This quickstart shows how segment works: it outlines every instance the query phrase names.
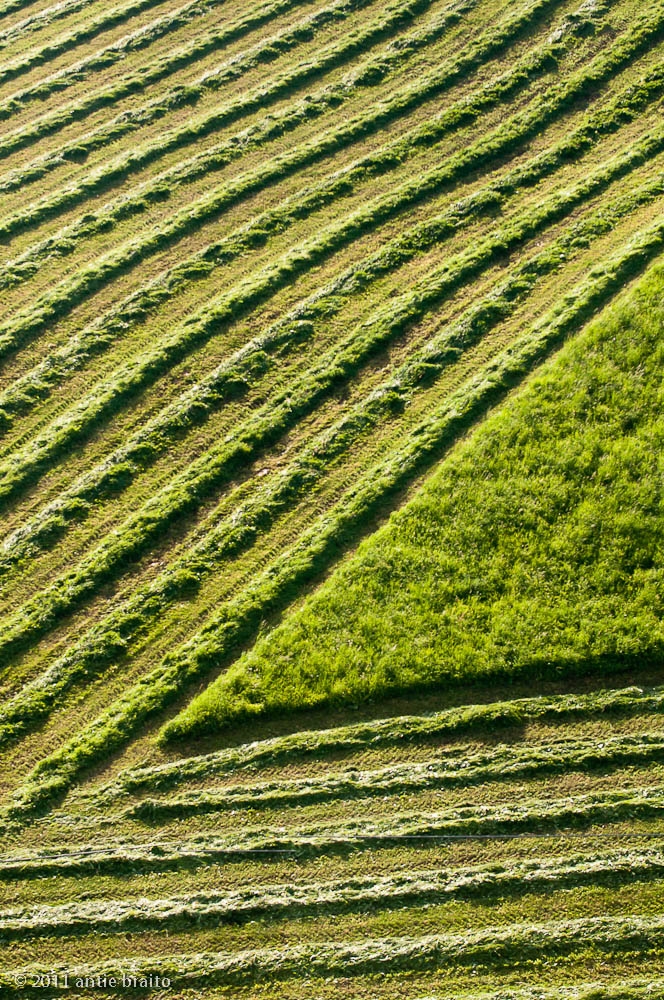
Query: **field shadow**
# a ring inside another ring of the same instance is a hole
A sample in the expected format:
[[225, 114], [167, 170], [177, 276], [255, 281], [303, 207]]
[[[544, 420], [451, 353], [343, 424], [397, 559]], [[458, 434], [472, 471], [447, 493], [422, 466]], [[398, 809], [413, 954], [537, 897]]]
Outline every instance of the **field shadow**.
[[[651, 688], [664, 683], [664, 646], [658, 643], [638, 654], [618, 657], [606, 655], [579, 660], [559, 660], [548, 665], [526, 663], [515, 675], [497, 671], [492, 677], [465, 684], [454, 684], [443, 678], [438, 682], [418, 685], [379, 699], [369, 699], [361, 703], [331, 703], [314, 710], [305, 709], [259, 717], [247, 722], [227, 726], [220, 733], [173, 741], [166, 754], [173, 758], [198, 755], [245, 743], [305, 731], [331, 728], [407, 715], [417, 715], [526, 698], [574, 694], [581, 695], [630, 687]], [[530, 720], [515, 722], [514, 717], [494, 719], [488, 724], [478, 720], [472, 729], [473, 736], [487, 743], [518, 742], [524, 739]], [[417, 743], [446, 744], [467, 741], [470, 729], [466, 728], [458, 734], [417, 736]], [[631, 707], [615, 706], [597, 712], [594, 718], [616, 718], [635, 713]], [[325, 752], [326, 760], [342, 759], [355, 751]], [[561, 712], [556, 721], [563, 725], [570, 716]], [[400, 737], [397, 745], [404, 745], [404, 740]]]

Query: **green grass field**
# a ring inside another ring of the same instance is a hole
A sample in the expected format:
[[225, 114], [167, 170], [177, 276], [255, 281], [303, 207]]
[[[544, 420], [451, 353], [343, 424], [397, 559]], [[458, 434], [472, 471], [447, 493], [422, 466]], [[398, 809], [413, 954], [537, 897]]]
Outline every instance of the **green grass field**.
[[663, 445], [662, 394], [664, 271], [659, 267], [566, 347], [522, 393], [509, 402], [453, 452], [407, 507], [367, 541], [315, 595], [211, 685], [167, 731], [221, 725], [244, 715], [363, 700], [425, 688], [521, 678], [534, 682], [568, 675], [609, 674], [634, 667], [659, 666], [664, 648], [661, 459]]
[[664, 996], [664, 747], [662, 665], [662, 331], [664, 327], [664, 8], [631, 0], [186, 0], [0, 0], [0, 990], [5, 996], [335, 999], [620, 1000]]

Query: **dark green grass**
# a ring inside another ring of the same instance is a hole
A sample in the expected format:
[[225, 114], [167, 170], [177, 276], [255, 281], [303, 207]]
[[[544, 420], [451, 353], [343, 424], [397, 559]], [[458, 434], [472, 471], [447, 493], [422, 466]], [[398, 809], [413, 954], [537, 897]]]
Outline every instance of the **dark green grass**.
[[331, 580], [192, 704], [186, 716], [190, 723], [222, 724], [241, 712], [297, 709], [332, 701], [355, 701], [420, 687], [493, 677], [540, 677], [588, 670], [607, 671], [636, 656], [656, 665], [662, 660], [662, 447], [664, 432], [661, 383], [664, 271], [660, 264], [624, 300], [606, 312], [523, 392], [442, 465], [417, 498], [362, 548]]

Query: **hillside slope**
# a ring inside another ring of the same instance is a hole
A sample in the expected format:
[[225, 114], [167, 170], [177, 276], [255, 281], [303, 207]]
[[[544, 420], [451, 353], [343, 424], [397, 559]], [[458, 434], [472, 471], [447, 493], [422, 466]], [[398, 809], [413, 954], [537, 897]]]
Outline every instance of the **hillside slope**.
[[[265, 617], [283, 608], [376, 522], [473, 421], [659, 253], [662, 245], [661, 98], [663, 13], [659, 4], [527, 2], [306, 3], [287, 0], [250, 9], [210, 2], [115, 12], [90, 4], [5, 15], [5, 73], [0, 91], [4, 263], [0, 266], [3, 442], [0, 494], [3, 511], [0, 741], [6, 794], [25, 784], [38, 761], [65, 752], [77, 766], [60, 783], [64, 790], [83, 768], [140, 736], [253, 639]], [[85, 722], [70, 746], [72, 712]]]
[[664, 590], [664, 429], [662, 388], [664, 313], [664, 269], [660, 264], [628, 294], [574, 339], [516, 399], [509, 402], [446, 460], [416, 496], [285, 623], [262, 639], [189, 706], [167, 732], [213, 730], [239, 717], [362, 700], [425, 688], [521, 680], [531, 684], [566, 676], [586, 677], [662, 666], [664, 646], [662, 594]]
[[[0, 986], [9, 996], [99, 996], [111, 990], [173, 997], [352, 997], [638, 998], [663, 992], [661, 893], [662, 744], [660, 670], [660, 268], [630, 290], [664, 250], [664, 7], [631, 0], [133, 0], [0, 0], [0, 967]], [[432, 470], [460, 469], [488, 447], [487, 468], [503, 479], [491, 434], [524, 459], [510, 499], [484, 481], [487, 531], [469, 493], [455, 529], [474, 540], [480, 586], [448, 530], [447, 497], [421, 484]], [[540, 447], [550, 464], [546, 483], [569, 513], [557, 545], [550, 532], [556, 511], [520, 503], [540, 532], [496, 530], [531, 488]], [[397, 565], [392, 541], [408, 521], [432, 525], [437, 561], [407, 538]], [[429, 599], [444, 572], [459, 618], [452, 642]], [[91, 982], [102, 975], [171, 978], [171, 986]], [[604, 313], [627, 285], [633, 297]], [[331, 649], [344, 635], [357, 654]], [[532, 374], [563, 346], [542, 378]], [[566, 469], [560, 442], [575, 456]]]

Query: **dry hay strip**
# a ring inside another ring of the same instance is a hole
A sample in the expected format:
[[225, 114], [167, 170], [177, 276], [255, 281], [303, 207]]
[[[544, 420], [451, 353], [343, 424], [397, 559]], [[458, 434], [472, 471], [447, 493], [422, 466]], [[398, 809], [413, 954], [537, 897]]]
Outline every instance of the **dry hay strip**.
[[408, 905], [439, 904], [451, 899], [471, 899], [573, 888], [584, 885], [611, 885], [663, 878], [664, 874], [664, 852], [654, 849], [573, 855], [563, 859], [537, 859], [444, 870], [299, 884], [274, 884], [223, 892], [194, 892], [167, 898], [106, 899], [53, 905], [21, 907], [0, 912], [0, 941], [25, 940], [44, 936], [139, 931], [149, 928], [233, 924], [259, 919], [286, 919], [333, 913], [360, 912], [367, 908], [396, 908]]
[[[168, 977], [178, 988], [270, 981], [299, 977], [358, 976], [377, 972], [469, 966], [500, 968], [515, 961], [528, 962], [572, 954], [589, 948], [602, 955], [613, 955], [628, 951], [646, 955], [650, 950], [661, 949], [664, 939], [664, 917], [645, 918], [633, 916], [577, 919], [489, 928], [465, 933], [377, 939], [351, 943], [320, 943], [276, 949], [259, 949], [234, 953], [221, 952], [123, 960], [122, 968], [115, 962], [100, 962], [96, 966], [50, 967], [49, 971], [61, 974], [68, 971], [70, 979], [104, 976]], [[0, 984], [10, 995], [27, 993], [16, 984], [17, 974], [29, 978], [40, 970], [37, 965], [0, 973]], [[28, 995], [39, 992], [28, 989]]]
[[[660, 819], [664, 814], [664, 785], [587, 793], [558, 799], [535, 799], [490, 806], [461, 806], [427, 814], [420, 811], [375, 819], [354, 818], [335, 823], [321, 823], [298, 827], [292, 830], [244, 827], [236, 836], [199, 838], [187, 841], [102, 842], [98, 828], [95, 844], [54, 852], [29, 852], [0, 855], [0, 879], [8, 881], [57, 875], [69, 876], [138, 871], [159, 871], [241, 861], [258, 854], [268, 859], [285, 855], [308, 857], [390, 847], [450, 840], [524, 837], [536, 835], [557, 836], [561, 831], [586, 830], [596, 825], [613, 824], [632, 819]], [[79, 824], [82, 833], [95, 824], [81, 816]], [[67, 823], [75, 822], [73, 817], [64, 817]]]

